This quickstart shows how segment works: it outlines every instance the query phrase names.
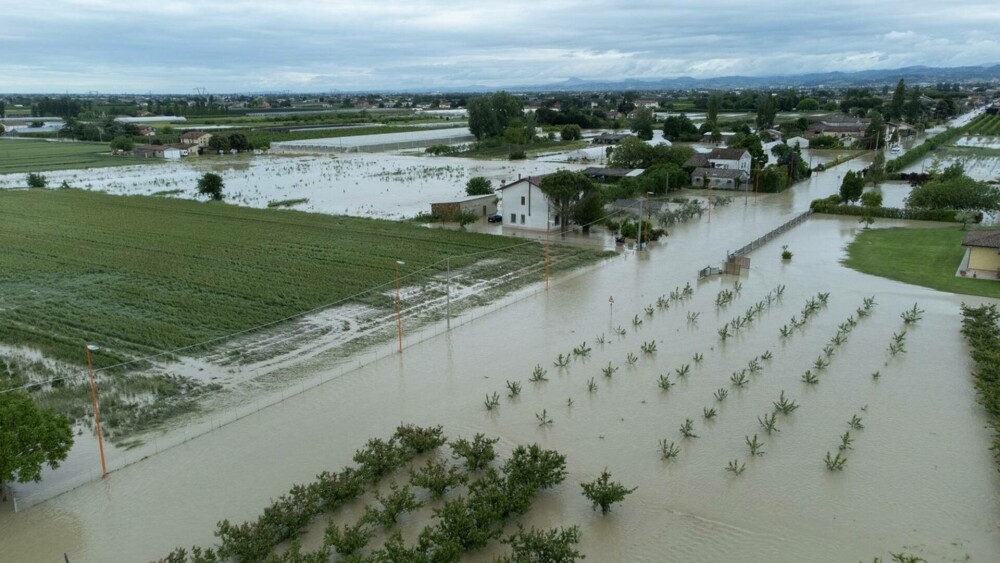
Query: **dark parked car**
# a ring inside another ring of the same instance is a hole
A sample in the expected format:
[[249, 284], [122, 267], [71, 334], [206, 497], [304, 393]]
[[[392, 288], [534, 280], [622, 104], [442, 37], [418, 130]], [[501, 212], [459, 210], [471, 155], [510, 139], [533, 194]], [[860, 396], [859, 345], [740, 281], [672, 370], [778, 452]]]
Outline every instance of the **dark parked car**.
[[500, 214], [495, 214], [494, 215], [490, 215], [487, 219], [489, 223], [502, 223], [502, 215]]

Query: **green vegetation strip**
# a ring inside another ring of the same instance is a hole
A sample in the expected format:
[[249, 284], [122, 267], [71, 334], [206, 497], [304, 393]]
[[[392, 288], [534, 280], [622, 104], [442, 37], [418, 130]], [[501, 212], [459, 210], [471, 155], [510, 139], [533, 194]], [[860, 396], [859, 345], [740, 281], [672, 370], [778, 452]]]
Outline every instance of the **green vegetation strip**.
[[[564, 481], [566, 474], [565, 455], [536, 446], [518, 446], [498, 470], [489, 466], [496, 456], [493, 445], [498, 441], [479, 434], [471, 441], [462, 439], [451, 442], [452, 458], [462, 461], [462, 468], [431, 459], [418, 471], [410, 470], [410, 484], [399, 487], [393, 483], [385, 496], [375, 492], [375, 501], [367, 506], [359, 521], [341, 526], [332, 518], [340, 509], [380, 484], [385, 478], [407, 467], [419, 456], [433, 452], [447, 443], [440, 427], [399, 426], [390, 439], [372, 439], [353, 456], [357, 467], [346, 467], [338, 473], [323, 472], [311, 483], [296, 486], [270, 504], [256, 520], [235, 525], [226, 520], [219, 522], [216, 533], [221, 545], [211, 548], [176, 549], [159, 563], [204, 563], [224, 561], [285, 561], [312, 562], [329, 561], [334, 552], [344, 561], [369, 562], [458, 562], [469, 552], [478, 551], [500, 537], [506, 522], [530, 511], [535, 495]], [[582, 556], [573, 547], [580, 539], [578, 527], [563, 530], [519, 532], [505, 540], [514, 553], [498, 562], [534, 561], [573, 562]], [[410, 487], [428, 489], [433, 504], [434, 523], [423, 528], [414, 547], [405, 546], [396, 518], [422, 507]], [[325, 514], [330, 516], [320, 549], [304, 554], [298, 539], [306, 534], [313, 520]], [[377, 531], [388, 532], [383, 546], [363, 555]], [[466, 495], [443, 500], [444, 492], [469, 482]], [[280, 544], [291, 539], [291, 548], [279, 557], [273, 553]]]
[[955, 277], [964, 253], [962, 242], [966, 232], [957, 227], [920, 229], [902, 228], [863, 230], [847, 248], [848, 257], [842, 262], [847, 266], [862, 272], [912, 284], [952, 293], [1000, 298], [1000, 283], [994, 280], [983, 280]]
[[961, 127], [949, 128], [927, 139], [919, 145], [909, 150], [897, 158], [889, 161], [886, 165], [885, 170], [889, 173], [895, 173], [899, 172], [908, 166], [918, 161], [930, 152], [958, 137], [971, 129], [976, 128], [983, 119], [985, 114], [979, 116], [966, 125]]
[[990, 424], [994, 430], [993, 444], [992, 449], [998, 470], [1000, 470], [1000, 324], [1000, 314], [995, 305], [983, 305], [976, 307], [969, 307], [963, 304], [962, 309], [963, 318], [962, 325], [962, 332], [972, 348], [972, 356], [979, 370], [974, 374], [975, 384], [980, 402], [986, 409], [990, 417]]
[[0, 174], [38, 172], [67, 169], [75, 169], [129, 165], [137, 165], [137, 160], [126, 157], [113, 157], [108, 143], [70, 142], [52, 142], [37, 140], [1, 140], [0, 145]]
[[[276, 321], [343, 300], [392, 311], [395, 261], [402, 260], [402, 284], [417, 287], [445, 273], [445, 258], [451, 256], [452, 271], [473, 268], [478, 279], [493, 279], [542, 262], [545, 249], [539, 244], [490, 235], [423, 228], [406, 223], [305, 213], [288, 210], [264, 210], [159, 197], [122, 197], [77, 190], [0, 190], [0, 304], [5, 322], [0, 323], [0, 342], [33, 347], [50, 357], [81, 365], [83, 342], [97, 342], [103, 347], [95, 359], [98, 368], [138, 356], [190, 346]], [[599, 260], [605, 253], [559, 246], [552, 253], [555, 270], [566, 270]]]

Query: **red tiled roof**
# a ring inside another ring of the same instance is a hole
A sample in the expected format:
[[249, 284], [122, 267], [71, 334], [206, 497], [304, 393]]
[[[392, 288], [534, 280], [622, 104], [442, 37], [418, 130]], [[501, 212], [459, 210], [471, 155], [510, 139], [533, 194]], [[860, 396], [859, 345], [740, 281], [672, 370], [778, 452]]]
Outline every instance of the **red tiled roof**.
[[975, 230], [967, 233], [963, 241], [963, 246], [991, 248], [1000, 248], [1000, 230]]

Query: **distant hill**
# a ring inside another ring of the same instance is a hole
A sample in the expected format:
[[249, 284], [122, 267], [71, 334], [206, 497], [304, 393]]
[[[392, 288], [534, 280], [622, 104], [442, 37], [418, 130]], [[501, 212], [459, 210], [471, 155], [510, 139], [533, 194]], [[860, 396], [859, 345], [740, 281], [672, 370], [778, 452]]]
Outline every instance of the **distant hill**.
[[1000, 64], [984, 66], [972, 66], [943, 68], [920, 66], [850, 72], [833, 72], [772, 76], [730, 76], [701, 79], [690, 77], [607, 80], [587, 80], [574, 77], [558, 83], [504, 87], [469, 86], [464, 88], [449, 88], [448, 91], [479, 92], [501, 90], [522, 92], [656, 90], [760, 88], [803, 87], [836, 87], [894, 85], [901, 77], [909, 84], [932, 84], [942, 82], [1000, 82]]

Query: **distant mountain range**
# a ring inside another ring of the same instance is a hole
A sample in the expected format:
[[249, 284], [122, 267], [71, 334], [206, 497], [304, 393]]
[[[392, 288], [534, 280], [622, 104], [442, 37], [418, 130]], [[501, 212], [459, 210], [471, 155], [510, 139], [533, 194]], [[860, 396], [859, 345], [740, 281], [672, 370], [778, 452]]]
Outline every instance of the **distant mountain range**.
[[983, 66], [972, 66], [943, 68], [920, 66], [850, 72], [832, 72], [774, 76], [730, 76], [700, 79], [687, 76], [657, 79], [589, 80], [574, 78], [552, 84], [505, 87], [470, 86], [463, 88], [447, 88], [448, 92], [483, 92], [501, 90], [521, 92], [590, 91], [612, 91], [635, 90], [644, 91], [665, 90], [763, 88], [804, 87], [826, 87], [839, 88], [855, 86], [880, 86], [884, 84], [894, 85], [902, 77], [908, 85], [947, 82], [1000, 82], [1000, 64]]

